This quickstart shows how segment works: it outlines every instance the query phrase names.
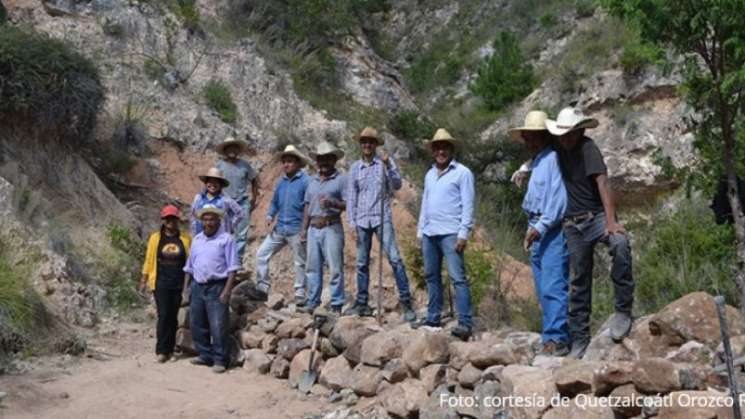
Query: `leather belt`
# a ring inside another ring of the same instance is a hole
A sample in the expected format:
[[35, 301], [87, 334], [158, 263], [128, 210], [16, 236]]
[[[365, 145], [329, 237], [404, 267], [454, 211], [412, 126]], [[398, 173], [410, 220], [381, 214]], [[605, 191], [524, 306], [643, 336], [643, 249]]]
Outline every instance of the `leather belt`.
[[310, 221], [310, 225], [318, 229], [322, 229], [328, 226], [336, 224], [341, 222], [340, 216], [336, 215], [334, 216], [317, 216], [311, 217]]
[[568, 221], [572, 222], [576, 224], [577, 223], [583, 222], [593, 218], [597, 214], [590, 211], [588, 211], [588, 212], [577, 215], [564, 217], [564, 221]]

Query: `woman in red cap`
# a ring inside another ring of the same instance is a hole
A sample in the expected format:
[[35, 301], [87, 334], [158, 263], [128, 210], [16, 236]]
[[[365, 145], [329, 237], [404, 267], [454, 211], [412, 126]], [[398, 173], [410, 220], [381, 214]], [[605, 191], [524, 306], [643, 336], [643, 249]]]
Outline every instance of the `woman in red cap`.
[[181, 231], [179, 226], [181, 215], [179, 209], [172, 205], [168, 205], [161, 210], [160, 216], [163, 223], [159, 231], [154, 232], [149, 238], [139, 287], [142, 292], [147, 286], [154, 294], [158, 315], [156, 352], [158, 362], [164, 363], [172, 356], [175, 345], [175, 338], [178, 325], [178, 311], [180, 307], [185, 274], [183, 269], [188, 257], [191, 241], [188, 232]]

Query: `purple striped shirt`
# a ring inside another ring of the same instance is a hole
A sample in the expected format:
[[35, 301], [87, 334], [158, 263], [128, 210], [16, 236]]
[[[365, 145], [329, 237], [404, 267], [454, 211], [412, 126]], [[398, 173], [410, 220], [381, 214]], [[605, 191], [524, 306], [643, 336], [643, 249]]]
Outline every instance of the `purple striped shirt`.
[[[384, 164], [380, 158], [374, 157], [371, 163], [360, 160], [355, 161], [350, 170], [346, 200], [348, 217], [351, 225], [366, 228], [378, 227], [381, 217], [380, 210], [381, 188]], [[389, 158], [389, 166], [386, 172], [387, 183], [384, 204], [385, 217], [386, 221], [392, 220], [391, 201], [394, 191], [399, 190], [403, 184], [400, 172], [394, 161]]]
[[235, 272], [241, 267], [237, 252], [235, 241], [229, 233], [219, 231], [210, 236], [206, 236], [203, 232], [196, 235], [192, 243], [190, 253], [185, 266], [184, 271], [192, 275], [193, 279], [198, 283], [205, 283], [212, 280], [219, 280], [226, 279], [230, 272]]

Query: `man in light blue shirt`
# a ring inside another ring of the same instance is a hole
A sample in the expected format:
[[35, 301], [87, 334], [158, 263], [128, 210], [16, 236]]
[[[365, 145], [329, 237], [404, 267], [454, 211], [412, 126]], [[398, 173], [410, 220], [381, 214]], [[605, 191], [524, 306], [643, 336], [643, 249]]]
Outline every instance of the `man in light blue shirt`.
[[301, 168], [305, 166], [307, 159], [292, 145], [288, 145], [280, 156], [282, 166], [284, 174], [276, 186], [266, 219], [269, 229], [269, 233], [257, 251], [256, 262], [257, 289], [260, 294], [257, 299], [265, 300], [270, 289], [269, 268], [270, 259], [285, 246], [289, 244], [293, 250], [295, 274], [294, 290], [296, 304], [300, 305], [304, 303], [306, 290], [306, 246], [305, 241], [301, 240], [301, 231], [303, 219], [305, 193], [310, 179]]
[[547, 114], [540, 111], [528, 112], [523, 126], [509, 131], [514, 140], [523, 140], [533, 156], [530, 166], [531, 174], [522, 207], [530, 220], [524, 241], [524, 248], [531, 253], [531, 266], [533, 272], [536, 292], [542, 311], [542, 354], [550, 356], [566, 356], [569, 352], [569, 335], [567, 322], [568, 300], [569, 256], [561, 223], [567, 204], [567, 195], [558, 161], [558, 156], [552, 145], [552, 138], [546, 127]]
[[445, 257], [451, 282], [454, 286], [456, 307], [458, 314], [458, 326], [452, 331], [453, 335], [463, 340], [467, 340], [471, 337], [472, 323], [472, 311], [470, 290], [465, 271], [464, 253], [469, 235], [472, 228], [475, 196], [474, 176], [470, 170], [453, 159], [456, 141], [445, 129], [438, 129], [430, 143], [435, 163], [425, 176], [425, 183], [416, 237], [421, 240], [424, 263], [425, 277], [428, 289], [428, 314], [418, 325], [422, 326], [439, 327], [443, 301], [443, 288], [441, 274], [441, 263]]

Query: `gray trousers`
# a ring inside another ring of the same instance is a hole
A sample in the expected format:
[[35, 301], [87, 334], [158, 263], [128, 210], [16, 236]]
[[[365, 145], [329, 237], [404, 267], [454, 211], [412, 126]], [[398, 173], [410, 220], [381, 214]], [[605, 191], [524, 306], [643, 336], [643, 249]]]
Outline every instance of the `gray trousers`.
[[605, 235], [606, 221], [604, 213], [599, 213], [590, 218], [576, 223], [570, 220], [564, 220], [563, 227], [569, 253], [570, 265], [572, 272], [569, 285], [569, 300], [568, 325], [570, 336], [572, 340], [590, 339], [590, 318], [592, 302], [593, 257], [595, 245], [600, 242], [608, 246], [609, 253], [612, 259], [612, 265], [610, 274], [614, 290], [614, 305], [615, 311], [631, 314], [633, 302], [634, 286], [630, 245], [627, 236], [622, 234]]
[[306, 248], [305, 243], [301, 242], [299, 233], [292, 235], [287, 235], [279, 233], [275, 229], [267, 235], [257, 252], [256, 261], [257, 288], [269, 294], [270, 287], [269, 270], [269, 263], [271, 258], [284, 247], [289, 244], [293, 250], [293, 254], [295, 275], [294, 286], [295, 296], [300, 297], [305, 297], [306, 289], [306, 275], [305, 271], [306, 257]]

